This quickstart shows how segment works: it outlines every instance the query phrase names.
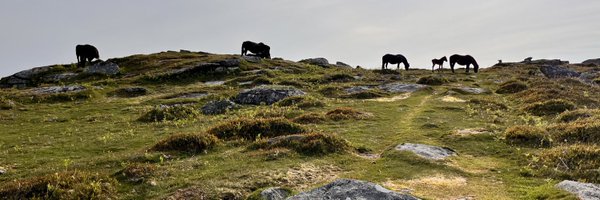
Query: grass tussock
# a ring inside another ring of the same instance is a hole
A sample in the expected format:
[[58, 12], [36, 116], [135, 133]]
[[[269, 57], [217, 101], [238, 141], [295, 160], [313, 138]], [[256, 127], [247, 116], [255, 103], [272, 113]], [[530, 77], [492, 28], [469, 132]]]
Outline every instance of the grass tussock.
[[122, 170], [116, 173], [115, 175], [123, 180], [125, 180], [131, 182], [142, 182], [147, 179], [155, 175], [157, 170], [157, 169], [156, 165], [152, 164], [140, 163], [134, 163], [128, 165]]
[[582, 120], [569, 123], [560, 123], [550, 127], [548, 130], [550, 131], [557, 142], [568, 143], [572, 144], [575, 143], [600, 144], [600, 123], [596, 120]]
[[576, 109], [578, 110], [567, 111], [560, 114], [556, 119], [560, 122], [570, 122], [584, 119], [595, 118], [600, 115], [600, 109]]
[[278, 83], [278, 85], [280, 85], [293, 86], [299, 88], [303, 88], [308, 86], [308, 84], [302, 81], [296, 80], [284, 80]]
[[304, 109], [319, 107], [324, 107], [326, 104], [319, 100], [311, 97], [303, 96], [293, 96], [284, 99], [276, 103], [276, 105], [281, 106], [289, 107], [290, 106], [295, 106], [299, 108]]
[[449, 81], [445, 78], [436, 76], [426, 76], [418, 79], [417, 83], [419, 84], [430, 85], [443, 85], [443, 84], [448, 82]]
[[[263, 198], [261, 193], [268, 188], [262, 188], [257, 190], [256, 190], [249, 195], [246, 199], [247, 200], [265, 200], [265, 198]], [[288, 194], [293, 194], [293, 190], [292, 190], [288, 188], [279, 188], [281, 189]]]
[[340, 96], [343, 98], [358, 99], [371, 99], [385, 97], [389, 95], [388, 93], [383, 92], [376, 90], [365, 90], [367, 91], [362, 91], [344, 95]]
[[181, 134], [173, 135], [156, 143], [150, 150], [157, 151], [173, 151], [189, 153], [204, 153], [218, 145], [219, 141], [220, 140], [213, 135], [205, 134], [197, 134], [190, 133], [186, 134]]
[[344, 120], [348, 120], [353, 119], [358, 120], [367, 119], [373, 117], [373, 114], [367, 112], [359, 111], [353, 108], [345, 107], [342, 107], [329, 111], [324, 115], [329, 119], [337, 121]]
[[355, 80], [354, 76], [349, 74], [341, 73], [336, 73], [338, 74], [326, 75], [324, 78], [325, 82], [350, 82]]
[[524, 83], [519, 81], [507, 81], [509, 82], [502, 83], [496, 91], [497, 94], [512, 94], [520, 92], [525, 90], [529, 87]]
[[112, 96], [113, 96], [125, 98], [137, 97], [147, 95], [148, 91], [144, 88], [140, 88], [139, 87], [135, 88], [121, 88], [114, 90], [116, 91], [111, 92], [107, 95]]
[[301, 154], [308, 155], [325, 155], [333, 153], [340, 153], [345, 152], [351, 149], [347, 141], [344, 140], [335, 135], [324, 134], [320, 133], [309, 133], [307, 134], [302, 134], [282, 136], [274, 138], [261, 140], [254, 143], [250, 148], [253, 149], [265, 149], [284, 148], [293, 150]]
[[552, 99], [563, 99], [572, 102], [577, 105], [582, 107], [595, 108], [600, 107], [600, 103], [598, 100], [600, 97], [600, 90], [599, 88], [584, 84], [579, 81], [568, 81], [571, 79], [561, 79], [553, 81], [534, 80], [529, 84], [530, 88], [525, 92], [518, 93], [516, 97], [520, 102], [531, 104]]
[[116, 189], [118, 182], [114, 179], [108, 176], [86, 172], [75, 171], [73, 172], [65, 172], [50, 174], [43, 176], [13, 181], [8, 181], [0, 185], [0, 196], [3, 199], [46, 199], [50, 200], [69, 199], [110, 199], [115, 197]]
[[324, 122], [328, 119], [327, 118], [321, 114], [317, 113], [308, 113], [299, 116], [291, 120], [293, 121], [293, 122], [301, 124], [316, 124]]
[[0, 110], [10, 110], [16, 108], [16, 103], [13, 101], [9, 99], [6, 99], [2, 97], [0, 97]]
[[559, 114], [565, 111], [575, 109], [575, 104], [569, 101], [560, 99], [557, 99], [553, 100], [549, 100], [537, 103], [535, 103], [528, 105], [524, 108], [524, 110], [532, 114], [537, 116], [541, 116]]
[[575, 144], [577, 145], [561, 146], [543, 151], [533, 158], [530, 164], [533, 168], [540, 170], [540, 173], [561, 179], [568, 179], [583, 180], [589, 182], [600, 183], [600, 162], [600, 146], [592, 145]]
[[258, 138], [270, 138], [285, 135], [289, 135], [303, 133], [307, 132], [306, 128], [300, 125], [285, 119], [280, 118], [264, 119], [249, 119], [241, 118], [243, 119], [234, 120], [222, 123], [208, 130], [207, 133], [214, 135], [222, 139], [236, 139], [255, 140]]
[[329, 97], [336, 97], [343, 93], [343, 88], [339, 86], [328, 86], [330, 85], [323, 87], [318, 90], [318, 92], [324, 96]]
[[31, 99], [32, 102], [41, 103], [59, 103], [77, 101], [82, 101], [90, 99], [98, 95], [96, 92], [89, 90], [84, 90], [86, 91], [74, 92], [60, 93], [56, 94], [38, 95], [32, 96]]
[[526, 126], [520, 125], [522, 126], [514, 126], [509, 128], [505, 131], [504, 136], [505, 140], [510, 144], [516, 145], [520, 145], [534, 147], [546, 147], [551, 144], [551, 140], [548, 133], [545, 129], [538, 127], [530, 126]]
[[482, 108], [486, 109], [497, 110], [504, 110], [508, 109], [508, 105], [507, 107], [504, 103], [499, 102], [495, 100], [479, 98], [477, 99], [471, 99], [470, 98], [469, 103], [477, 105]]
[[145, 122], [154, 122], [167, 121], [187, 119], [195, 117], [200, 115], [200, 111], [193, 106], [185, 105], [172, 105], [168, 106], [160, 105], [162, 106], [157, 106], [139, 118], [138, 121]]

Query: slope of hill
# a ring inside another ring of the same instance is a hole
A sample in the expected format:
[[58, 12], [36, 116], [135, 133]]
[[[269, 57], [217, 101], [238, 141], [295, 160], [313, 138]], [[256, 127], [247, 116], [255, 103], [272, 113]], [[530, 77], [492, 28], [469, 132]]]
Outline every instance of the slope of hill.
[[0, 170], [0, 196], [16, 199], [38, 197], [54, 199], [76, 198], [158, 199], [205, 198], [241, 199], [257, 197], [267, 187], [283, 187], [295, 193], [306, 191], [341, 178], [349, 178], [372, 182], [394, 191], [428, 199], [574, 199], [572, 195], [555, 187], [562, 179], [600, 184], [600, 160], [598, 112], [600, 90], [596, 84], [599, 67], [576, 65], [558, 65], [507, 63], [482, 70], [479, 74], [451, 73], [447, 71], [411, 70], [407, 71], [354, 69], [345, 66], [329, 65], [320, 66], [307, 63], [182, 51], [116, 58], [96, 65], [119, 65], [115, 73], [96, 72], [69, 65], [57, 65], [3, 79], [0, 84], [8, 88], [0, 90]]

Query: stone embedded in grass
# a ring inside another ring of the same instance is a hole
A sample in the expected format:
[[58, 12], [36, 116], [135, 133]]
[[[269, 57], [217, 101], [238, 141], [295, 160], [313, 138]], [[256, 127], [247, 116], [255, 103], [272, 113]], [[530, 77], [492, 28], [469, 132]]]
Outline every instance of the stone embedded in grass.
[[546, 77], [551, 78], [562, 78], [575, 77], [579, 77], [580, 73], [570, 69], [561, 66], [553, 65], [545, 65], [540, 67], [540, 70]]
[[233, 110], [239, 108], [240, 106], [235, 103], [231, 101], [226, 99], [227, 100], [223, 100], [211, 101], [205, 104], [201, 109], [202, 113], [206, 115], [214, 115], [223, 114], [230, 110]]
[[347, 107], [341, 107], [327, 112], [325, 115], [327, 118], [338, 121], [341, 120], [346, 120], [353, 119], [358, 120], [367, 119], [373, 117], [373, 114], [367, 112], [359, 111], [355, 109]]
[[301, 200], [324, 199], [374, 199], [397, 200], [419, 200], [416, 197], [405, 194], [398, 193], [387, 189], [379, 185], [364, 181], [349, 179], [338, 179], [333, 182], [326, 185], [288, 198], [288, 200]]
[[583, 200], [595, 200], [600, 199], [600, 184], [596, 184], [579, 182], [568, 180], [564, 180], [556, 185], [556, 187], [564, 190], [576, 195], [578, 197]]
[[116, 196], [118, 182], [112, 177], [96, 173], [76, 171], [67, 172], [53, 173], [47, 175], [11, 181], [8, 181], [0, 185], [0, 197], [3, 199], [35, 199], [39, 198], [48, 199], [114, 199]]
[[84, 68], [83, 73], [86, 74], [97, 74], [111, 76], [116, 75], [120, 73], [120, 68], [117, 64], [107, 61], [105, 62], [100, 62], [90, 66]]
[[141, 87], [128, 87], [124, 88], [121, 88], [114, 91], [109, 94], [110, 95], [120, 97], [137, 97], [146, 95], [148, 92], [149, 91], [145, 88]]
[[532, 104], [528, 105], [524, 108], [524, 110], [537, 116], [551, 115], [555, 114], [559, 114], [565, 111], [575, 109], [575, 104], [569, 101], [560, 99], [553, 99], [555, 100], [550, 100], [542, 102]]
[[396, 83], [388, 83], [390, 84], [386, 84], [378, 86], [377, 88], [386, 92], [393, 93], [400, 93], [415, 92], [429, 87], [429, 86], [421, 84], [416, 84]]
[[173, 99], [177, 98], [186, 99], [191, 99], [202, 98], [206, 97], [210, 95], [208, 92], [186, 92], [188, 93], [184, 93], [170, 96], [165, 99]]
[[301, 124], [314, 124], [321, 123], [327, 120], [327, 119], [324, 115], [317, 113], [306, 113], [308, 114], [304, 114], [297, 117], [292, 120], [293, 122]]
[[270, 105], [288, 97], [295, 96], [302, 96], [306, 94], [306, 93], [293, 87], [283, 86], [259, 86], [254, 88], [245, 90], [241, 92], [235, 97], [234, 97], [233, 101], [240, 104], [246, 104], [259, 105], [263, 104]]
[[215, 147], [219, 143], [219, 139], [213, 135], [207, 134], [177, 134], [169, 137], [160, 141], [151, 148], [151, 150], [156, 151], [174, 151], [190, 153], [203, 153]]
[[257, 190], [251, 194], [245, 199], [247, 200], [284, 200], [292, 194], [292, 192], [290, 189], [279, 187], [269, 187], [271, 188], [261, 189]]
[[453, 88], [450, 90], [457, 92], [461, 94], [480, 94], [489, 93], [489, 90], [483, 88], [465, 87], [456, 87], [458, 88]]
[[47, 94], [51, 94], [68, 93], [72, 93], [79, 92], [87, 90], [87, 88], [83, 86], [79, 85], [72, 85], [68, 86], [57, 86], [43, 87], [31, 89], [31, 93], [36, 94], [42, 95]]
[[450, 156], [452, 156], [457, 155], [455, 151], [449, 148], [445, 147], [441, 147], [429, 145], [422, 144], [402, 143], [404, 144], [397, 145], [394, 150], [401, 151], [409, 151], [414, 153], [419, 156], [427, 159], [436, 160], [442, 160]]
[[329, 63], [327, 59], [323, 58], [307, 58], [309, 59], [304, 59], [299, 61], [300, 63], [304, 63], [308, 64], [315, 65], [323, 67], [329, 67]]
[[421, 77], [417, 82], [418, 84], [431, 85], [435, 85], [435, 86], [439, 85], [443, 85], [443, 84], [448, 82], [449, 81], [445, 78], [436, 76], [427, 76], [425, 77]]
[[525, 83], [518, 81], [507, 81], [509, 82], [502, 83], [496, 91], [497, 94], [512, 94], [520, 92], [525, 90], [529, 88], [528, 87]]
[[302, 126], [285, 119], [278, 118], [274, 119], [243, 119], [234, 120], [221, 123], [207, 130], [207, 133], [214, 135], [222, 139], [238, 139], [255, 140], [258, 138], [270, 138], [285, 135], [290, 135], [304, 133], [308, 131]]

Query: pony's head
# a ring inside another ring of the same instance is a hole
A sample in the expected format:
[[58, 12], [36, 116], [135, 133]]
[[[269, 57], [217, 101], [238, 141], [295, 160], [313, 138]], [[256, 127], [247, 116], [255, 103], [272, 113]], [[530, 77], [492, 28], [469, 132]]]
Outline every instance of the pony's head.
[[441, 58], [441, 61], [443, 61], [447, 62], [448, 61], [446, 56], [445, 56]]

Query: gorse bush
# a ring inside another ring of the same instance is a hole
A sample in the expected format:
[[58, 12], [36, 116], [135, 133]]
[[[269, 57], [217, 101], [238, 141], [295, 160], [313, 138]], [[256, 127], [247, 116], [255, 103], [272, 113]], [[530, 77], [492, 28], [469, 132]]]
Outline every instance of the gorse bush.
[[219, 143], [219, 139], [212, 135], [206, 134], [195, 134], [189, 133], [187, 134], [181, 134], [173, 135], [167, 138], [160, 141], [151, 148], [151, 150], [158, 151], [175, 151], [189, 153], [203, 153], [215, 147]]
[[501, 94], [511, 94], [520, 92], [525, 90], [529, 87], [524, 83], [519, 81], [510, 81], [502, 84], [499, 87], [496, 91], [496, 93]]
[[532, 104], [528, 105], [524, 108], [524, 110], [535, 115], [540, 116], [558, 114], [568, 110], [572, 110], [575, 109], [575, 104], [572, 103], [572, 102], [560, 99], [555, 99], [557, 100], [550, 100], [542, 102]]
[[54, 200], [71, 199], [112, 199], [115, 197], [116, 189], [118, 183], [115, 179], [108, 176], [86, 172], [75, 171], [73, 172], [65, 172], [50, 174], [43, 176], [13, 181], [8, 181], [0, 185], [0, 196], [3, 199], [44, 199]]
[[514, 126], [507, 129], [504, 134], [504, 137], [507, 142], [511, 144], [521, 145], [535, 147], [545, 147], [551, 145], [551, 140], [548, 132], [544, 129], [539, 127], [529, 126]]
[[298, 124], [292, 122], [286, 119], [279, 118], [271, 119], [246, 119], [241, 119], [229, 121], [220, 124], [207, 130], [207, 133], [212, 134], [222, 139], [239, 139], [254, 140], [260, 137], [263, 138], [268, 138], [286, 135], [304, 133], [308, 131], [305, 128]]

